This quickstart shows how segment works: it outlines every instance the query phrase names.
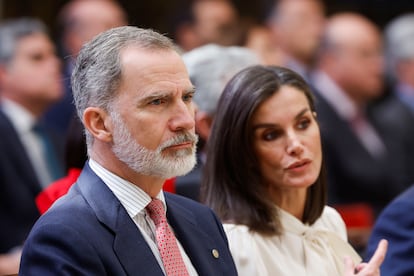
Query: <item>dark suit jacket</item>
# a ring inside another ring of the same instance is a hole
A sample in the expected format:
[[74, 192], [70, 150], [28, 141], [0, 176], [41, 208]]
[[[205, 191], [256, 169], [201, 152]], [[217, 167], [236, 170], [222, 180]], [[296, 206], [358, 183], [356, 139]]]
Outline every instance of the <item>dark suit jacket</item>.
[[329, 200], [330, 204], [338, 204], [363, 202], [371, 204], [374, 208], [375, 213], [377, 213], [406, 187], [401, 179], [403, 164], [402, 158], [399, 155], [403, 149], [398, 147], [398, 141], [394, 141], [391, 147], [393, 136], [385, 135], [385, 128], [378, 127], [377, 122], [374, 118], [371, 118], [371, 122], [382, 137], [385, 144], [388, 150], [387, 155], [380, 159], [374, 158], [364, 147], [354, 133], [347, 122], [341, 118], [331, 106], [316, 92], [316, 108], [320, 125], [324, 157], [327, 169], [329, 188]]
[[[0, 138], [0, 234], [0, 253], [6, 252], [12, 248], [17, 246], [21, 246], [34, 223], [39, 216], [39, 213], [35, 204], [35, 197], [40, 192], [41, 188], [33, 167], [17, 133], [10, 121], [0, 109], [0, 133], [2, 134]], [[62, 142], [61, 153], [63, 152], [63, 144]]]
[[401, 276], [414, 275], [414, 262], [413, 260], [414, 252], [414, 186], [412, 186], [387, 206], [380, 215], [377, 220], [368, 243], [367, 254], [369, 260], [374, 253], [379, 241], [383, 238], [387, 239], [389, 243], [387, 254], [384, 261], [381, 266], [381, 274], [384, 275]]
[[414, 161], [414, 114], [412, 110], [396, 96], [396, 94], [391, 92], [386, 97], [375, 103], [375, 105], [371, 108], [371, 112], [376, 120], [376, 123], [378, 128], [384, 136], [391, 153], [395, 155], [395, 159], [402, 160], [398, 162], [390, 162], [394, 170], [401, 172], [398, 176], [403, 184], [404, 182], [404, 189], [408, 188], [414, 181], [414, 171], [413, 167]]
[[[19, 276], [20, 275], [163, 275], [162, 271], [144, 238], [119, 201], [105, 184], [93, 172], [87, 164], [78, 181], [71, 189], [68, 194], [55, 203], [50, 210], [43, 215], [34, 226], [24, 246]], [[177, 195], [166, 193], [165, 197], [167, 206], [167, 218], [175, 233], [199, 275], [237, 275], [236, 269], [229, 250], [226, 237], [221, 224], [211, 209], [196, 202]], [[215, 258], [212, 254], [212, 249], [217, 249], [219, 253], [219, 258]]]

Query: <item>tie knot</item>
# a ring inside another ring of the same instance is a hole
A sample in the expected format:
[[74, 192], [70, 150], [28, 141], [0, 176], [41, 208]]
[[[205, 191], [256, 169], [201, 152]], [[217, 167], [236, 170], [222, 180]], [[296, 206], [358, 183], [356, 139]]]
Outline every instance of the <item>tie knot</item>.
[[154, 198], [147, 206], [146, 208], [151, 218], [157, 226], [161, 221], [161, 220], [165, 219], [165, 210], [162, 201]]

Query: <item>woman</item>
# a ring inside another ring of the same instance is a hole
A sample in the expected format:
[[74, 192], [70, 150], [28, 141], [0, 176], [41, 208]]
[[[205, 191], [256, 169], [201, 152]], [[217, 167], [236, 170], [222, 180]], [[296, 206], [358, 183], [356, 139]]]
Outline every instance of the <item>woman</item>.
[[325, 205], [326, 199], [326, 184], [323, 166], [319, 127], [317, 123], [314, 102], [310, 89], [303, 79], [292, 71], [279, 67], [254, 66], [241, 71], [229, 82], [221, 96], [208, 146], [205, 178], [202, 185], [204, 201], [215, 210], [224, 223], [233, 256], [240, 275], [379, 275], [379, 267], [385, 255], [387, 244], [386, 240], [381, 242], [375, 255], [370, 262], [356, 265], [362, 260], [347, 242], [344, 222], [335, 210]]

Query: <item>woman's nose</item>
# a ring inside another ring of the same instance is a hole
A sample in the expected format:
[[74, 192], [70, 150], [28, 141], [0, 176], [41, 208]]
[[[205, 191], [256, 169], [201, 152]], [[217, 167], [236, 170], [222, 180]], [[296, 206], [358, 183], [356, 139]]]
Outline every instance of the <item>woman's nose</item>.
[[288, 139], [287, 150], [288, 154], [294, 155], [298, 155], [302, 153], [304, 149], [303, 150], [303, 145], [300, 140], [298, 136], [294, 133], [289, 133], [288, 135]]

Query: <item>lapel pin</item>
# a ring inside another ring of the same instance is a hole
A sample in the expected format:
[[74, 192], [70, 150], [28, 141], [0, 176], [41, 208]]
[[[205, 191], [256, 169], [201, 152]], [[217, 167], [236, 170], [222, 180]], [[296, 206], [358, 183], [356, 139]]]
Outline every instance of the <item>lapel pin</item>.
[[219, 253], [217, 249], [213, 249], [212, 252], [213, 257], [216, 259], [220, 258], [219, 257]]

